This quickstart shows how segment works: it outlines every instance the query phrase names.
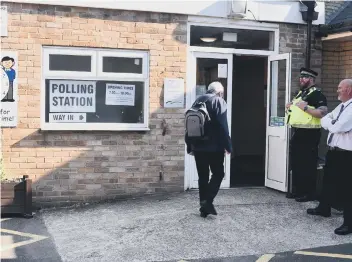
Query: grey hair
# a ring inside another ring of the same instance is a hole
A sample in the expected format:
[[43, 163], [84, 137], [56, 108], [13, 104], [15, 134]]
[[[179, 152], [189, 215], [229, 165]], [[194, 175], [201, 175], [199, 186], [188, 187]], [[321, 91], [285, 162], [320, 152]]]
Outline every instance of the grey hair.
[[209, 93], [222, 94], [224, 93], [224, 88], [222, 84], [220, 82], [216, 81], [217, 82], [212, 82], [208, 87], [208, 91]]
[[347, 83], [348, 87], [351, 88], [352, 88], [352, 79], [344, 79], [343, 82]]

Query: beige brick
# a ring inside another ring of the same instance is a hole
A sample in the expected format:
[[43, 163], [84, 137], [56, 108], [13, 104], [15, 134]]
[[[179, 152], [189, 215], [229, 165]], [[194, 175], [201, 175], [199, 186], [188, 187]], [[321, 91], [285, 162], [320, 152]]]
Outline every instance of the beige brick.
[[[107, 133], [103, 132], [85, 133], [76, 132], [40, 133], [36, 132], [40, 126], [40, 100], [42, 67], [41, 45], [50, 45], [100, 47], [149, 50], [151, 55], [150, 60], [150, 87], [151, 109], [161, 113], [165, 111], [161, 106], [163, 78], [167, 76], [176, 76], [185, 78], [185, 72], [181, 73], [186, 67], [186, 44], [174, 40], [173, 30], [177, 27], [178, 22], [172, 24], [140, 22], [119, 21], [117, 17], [112, 20], [81, 18], [77, 16], [76, 8], [73, 8], [72, 17], [66, 17], [20, 12], [9, 15], [9, 37], [0, 39], [3, 48], [19, 50], [19, 91], [20, 100], [19, 107], [20, 120], [16, 129], [4, 131], [4, 146], [3, 151], [6, 155], [7, 169], [11, 170], [11, 174], [23, 174], [23, 169], [28, 169], [42, 185], [41, 189], [33, 189], [39, 193], [50, 192], [40, 197], [61, 196], [60, 189], [53, 186], [56, 181], [52, 180], [55, 175], [65, 177], [65, 183], [69, 177], [73, 185], [72, 189], [64, 188], [67, 196], [77, 193], [89, 197], [98, 192], [102, 197], [111, 194], [103, 185], [110, 183], [109, 179], [114, 183], [119, 183], [119, 187], [134, 187], [133, 192], [138, 193], [149, 187], [150, 193], [155, 191], [155, 185], [144, 185], [149, 182], [157, 182], [157, 178], [152, 178], [158, 171], [155, 166], [149, 166], [147, 162], [141, 161], [143, 153], [149, 152], [153, 155], [150, 160], [160, 157], [168, 161], [171, 172], [177, 173], [173, 169], [183, 157], [183, 150], [169, 151], [156, 151], [157, 145], [162, 142], [157, 138], [162, 135], [158, 124], [150, 132], [143, 135], [126, 132], [117, 132]], [[174, 128], [173, 134], [178, 137], [175, 142], [182, 140], [182, 126]], [[183, 117], [170, 114], [160, 114], [169, 121]], [[85, 182], [90, 186], [78, 188], [74, 187], [77, 182]], [[38, 10], [38, 5], [26, 5], [27, 9]], [[170, 178], [164, 181], [166, 187], [174, 181]], [[186, 32], [180, 31], [180, 37], [186, 37]], [[77, 143], [78, 146], [68, 146], [68, 142]], [[131, 17], [139, 15], [129, 10]], [[16, 142], [23, 147], [12, 147]], [[91, 145], [85, 146], [88, 141], [92, 141]], [[61, 140], [65, 147], [59, 147]], [[51, 143], [45, 147], [44, 141]], [[101, 179], [108, 174], [109, 178]], [[126, 179], [118, 181], [119, 177]], [[34, 201], [40, 201], [35, 196]], [[85, 13], [89, 9], [83, 8]], [[21, 20], [22, 16], [28, 20]], [[183, 16], [176, 16], [184, 20]], [[91, 179], [84, 179], [88, 175]], [[164, 154], [170, 155], [165, 158]]]
[[38, 15], [37, 17], [37, 21], [42, 22], [54, 22], [55, 18], [54, 16], [46, 15]]

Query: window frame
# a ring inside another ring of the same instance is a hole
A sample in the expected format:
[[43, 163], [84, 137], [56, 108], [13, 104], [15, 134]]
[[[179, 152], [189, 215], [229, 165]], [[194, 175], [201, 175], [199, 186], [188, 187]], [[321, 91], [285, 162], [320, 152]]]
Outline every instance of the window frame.
[[[98, 62], [97, 71], [98, 76], [103, 77], [108, 77], [106, 78], [114, 77], [133, 78], [137, 79], [144, 78], [148, 71], [148, 65], [143, 61], [147, 60], [147, 54], [145, 53], [135, 52], [127, 50], [121, 50], [123, 51], [117, 53], [113, 51], [109, 50], [105, 51], [103, 51], [99, 52], [98, 57], [97, 64]], [[133, 58], [141, 58], [142, 60], [142, 72], [141, 74], [137, 73], [121, 73], [107, 72], [103, 72], [103, 57], [107, 57], [105, 56], [112, 57]]]
[[[41, 113], [40, 126], [41, 130], [50, 131], [54, 131], [58, 130], [65, 131], [149, 131], [149, 60], [150, 51], [130, 50], [124, 50], [120, 49], [108, 50], [100, 48], [63, 47], [57, 46], [42, 46], [42, 65], [41, 88]], [[50, 110], [50, 107], [46, 108], [46, 91], [45, 80], [50, 78], [51, 80], [60, 79], [88, 81], [90, 80], [97, 81], [131, 81], [144, 82], [143, 115], [144, 123], [91, 123], [87, 122], [83, 123], [55, 123], [45, 122], [46, 110]], [[108, 73], [100, 74], [103, 72], [99, 72], [99, 62], [104, 57], [100, 54], [109, 54], [109, 56], [114, 56], [118, 53], [118, 56], [127, 57], [127, 55], [132, 55], [137, 58], [143, 58], [142, 63], [142, 74], [130, 74]], [[76, 54], [92, 55], [92, 68], [91, 72], [65, 71], [49, 71], [49, 54], [78, 55]], [[78, 73], [80, 77], [76, 77]]]
[[[97, 57], [97, 53], [93, 51], [89, 50], [79, 49], [75, 50], [71, 50], [68, 48], [51, 48], [43, 47], [43, 74], [50, 77], [55, 77], [64, 75], [70, 77], [78, 76], [76, 75], [79, 74], [83, 77], [89, 77], [93, 75], [94, 74], [95, 76], [97, 72], [96, 69]], [[49, 67], [49, 57], [51, 54], [56, 55], [62, 55], [91, 56], [91, 70], [90, 72], [80, 71], [70, 71], [54, 70], [50, 70]]]

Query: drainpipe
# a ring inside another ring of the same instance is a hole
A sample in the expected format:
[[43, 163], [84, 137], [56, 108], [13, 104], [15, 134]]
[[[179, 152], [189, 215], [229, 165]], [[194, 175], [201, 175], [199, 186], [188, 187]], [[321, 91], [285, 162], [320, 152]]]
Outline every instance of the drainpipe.
[[306, 51], [305, 66], [306, 68], [310, 68], [311, 54], [311, 44], [312, 26], [312, 22], [318, 19], [318, 15], [319, 13], [314, 10], [316, 6], [316, 2], [314, 1], [300, 1], [301, 7], [300, 6], [300, 11], [302, 15], [302, 19], [307, 23], [307, 40]]
[[308, 21], [307, 22], [307, 38], [306, 55], [307, 53], [305, 60], [305, 64], [306, 68], [310, 68], [311, 52], [311, 35], [312, 25], [312, 21], [310, 20]]

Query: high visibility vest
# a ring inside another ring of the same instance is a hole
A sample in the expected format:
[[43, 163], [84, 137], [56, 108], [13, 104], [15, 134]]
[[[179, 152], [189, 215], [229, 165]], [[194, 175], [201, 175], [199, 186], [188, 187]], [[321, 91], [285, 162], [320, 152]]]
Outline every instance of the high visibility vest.
[[[292, 105], [290, 107], [286, 112], [285, 119], [286, 117], [286, 123], [291, 126], [295, 128], [312, 128], [310, 129], [317, 128], [321, 128], [321, 120], [305, 112], [295, 105], [297, 103], [303, 101], [301, 94], [302, 92], [301, 90], [297, 95], [292, 101]], [[317, 89], [314, 87], [312, 87], [306, 96], [308, 96]], [[308, 107], [308, 108], [313, 109], [315, 109], [315, 107], [309, 106]]]

